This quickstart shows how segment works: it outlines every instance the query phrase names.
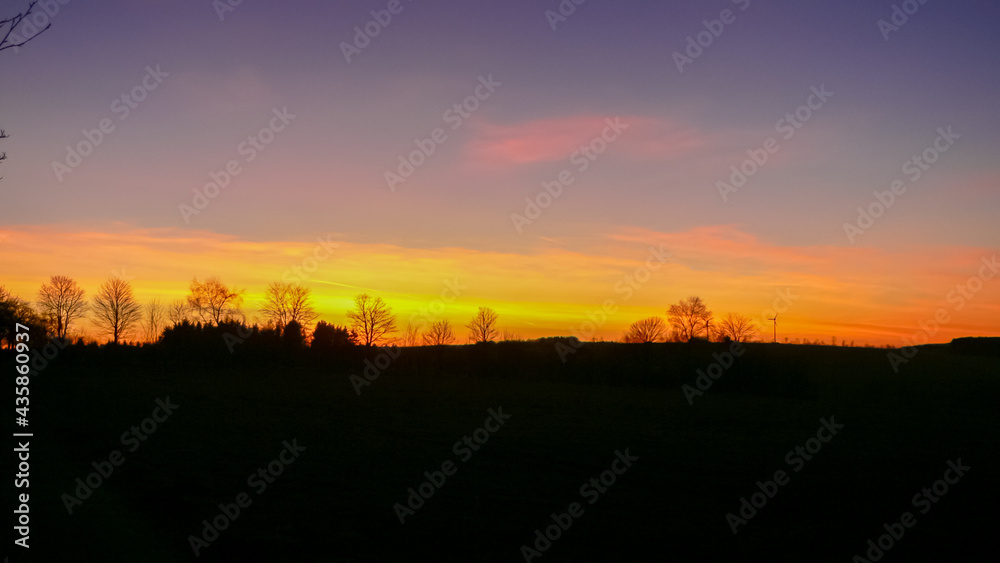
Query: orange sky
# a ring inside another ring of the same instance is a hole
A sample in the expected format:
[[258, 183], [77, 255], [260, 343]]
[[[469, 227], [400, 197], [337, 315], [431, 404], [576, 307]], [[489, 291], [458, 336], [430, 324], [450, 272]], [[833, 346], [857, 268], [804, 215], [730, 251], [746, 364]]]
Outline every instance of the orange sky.
[[[344, 325], [354, 295], [362, 291], [381, 296], [394, 308], [401, 328], [423, 308], [427, 320], [449, 319], [463, 341], [466, 325], [479, 306], [490, 306], [499, 313], [500, 325], [525, 338], [552, 335], [590, 336], [580, 329], [590, 313], [599, 322], [595, 336], [617, 340], [628, 324], [646, 316], [665, 315], [666, 307], [689, 295], [701, 295], [718, 318], [731, 311], [759, 319], [779, 311], [778, 340], [802, 338], [899, 345], [942, 308], [950, 320], [928, 341], [946, 342], [955, 337], [973, 335], [1000, 336], [1000, 283], [978, 275], [993, 275], [985, 265], [997, 253], [985, 248], [943, 246], [912, 248], [890, 254], [876, 248], [829, 246], [783, 246], [767, 243], [732, 226], [701, 227], [671, 234], [626, 227], [585, 239], [541, 240], [535, 251], [518, 253], [461, 248], [417, 248], [346, 241], [332, 233], [317, 234], [313, 241], [252, 241], [205, 231], [136, 228], [122, 224], [96, 233], [71, 226], [3, 228], [0, 232], [0, 263], [4, 264], [2, 284], [22, 298], [33, 300], [40, 285], [52, 275], [67, 275], [77, 280], [91, 298], [103, 279], [119, 274], [130, 280], [141, 302], [157, 297], [166, 303], [185, 297], [190, 278], [219, 276], [224, 282], [247, 290], [244, 309], [254, 320], [266, 284], [294, 276], [295, 267], [316, 269], [303, 280], [311, 290], [322, 319]], [[602, 321], [597, 313], [605, 302], [615, 312]], [[448, 287], [456, 287], [460, 295], [454, 300]], [[964, 298], [955, 289], [967, 285]], [[770, 339], [770, 323], [761, 336]], [[666, 257], [661, 267], [656, 251]], [[318, 240], [327, 241], [328, 254]]]
[[[247, 292], [245, 309], [252, 321], [266, 286], [312, 258], [319, 238], [339, 243], [305, 280], [324, 319], [342, 325], [356, 293], [382, 295], [399, 315], [399, 328], [423, 308], [432, 307], [460, 333], [481, 305], [497, 309], [501, 326], [523, 337], [578, 334], [589, 317], [598, 317], [592, 336], [616, 340], [630, 323], [657, 314], [689, 295], [701, 296], [719, 319], [731, 311], [762, 321], [777, 311], [779, 338], [901, 345], [929, 318], [949, 318], [926, 339], [938, 343], [965, 335], [1000, 335], [1000, 283], [978, 278], [983, 259], [996, 256], [1000, 135], [996, 117], [1000, 82], [995, 24], [1000, 8], [986, 3], [974, 10], [940, 2], [937, 13], [886, 37], [876, 24], [889, 10], [872, 4], [826, 3], [819, 14], [809, 2], [787, 3], [779, 10], [757, 2], [694, 62], [679, 66], [675, 54], [719, 12], [697, 3], [590, 2], [555, 31], [541, 12], [497, 3], [423, 3], [350, 58], [337, 47], [371, 19], [370, 8], [355, 2], [314, 2], [309, 10], [274, 10], [272, 3], [245, 2], [222, 22], [207, 8], [184, 2], [62, 3], [51, 30], [0, 56], [0, 75], [14, 77], [0, 92], [4, 161], [0, 167], [0, 283], [29, 300], [52, 274], [74, 277], [90, 295], [112, 274], [130, 278], [140, 299], [183, 300], [192, 278], [216, 277]], [[650, 247], [672, 253], [669, 261], [631, 288], [628, 275], [643, 274]], [[462, 295], [443, 303], [440, 293], [457, 280]], [[604, 320], [595, 314], [606, 304], [614, 313]]]

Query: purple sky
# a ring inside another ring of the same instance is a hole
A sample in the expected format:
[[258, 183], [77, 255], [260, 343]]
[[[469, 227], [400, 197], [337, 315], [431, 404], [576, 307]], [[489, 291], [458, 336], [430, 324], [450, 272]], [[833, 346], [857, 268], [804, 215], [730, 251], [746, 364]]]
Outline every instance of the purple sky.
[[[51, 18], [52, 28], [19, 51], [0, 52], [0, 124], [12, 137], [3, 142], [0, 225], [100, 232], [116, 227], [208, 232], [249, 241], [308, 241], [331, 232], [344, 241], [419, 249], [455, 248], [523, 254], [555, 249], [586, 254], [622, 228], [674, 234], [721, 226], [776, 247], [873, 248], [890, 259], [927, 244], [996, 251], [1000, 138], [999, 6], [990, 2], [929, 0], [886, 40], [877, 22], [892, 17], [893, 1], [816, 2], [723, 0], [675, 3], [588, 0], [553, 31], [544, 11], [560, 9], [558, 1], [401, 1], [402, 10], [348, 64], [340, 48], [388, 2], [244, 1], [221, 20], [211, 2], [69, 1]], [[851, 244], [842, 226], [898, 178], [909, 188], [874, 226]], [[243, 170], [205, 210], [185, 223], [178, 208], [234, 158]], [[520, 234], [510, 219], [564, 169], [572, 170], [574, 182]], [[716, 185], [771, 136], [781, 145], [739, 191], [723, 200]], [[392, 193], [383, 176], [438, 127], [448, 138]], [[78, 168], [58, 180], [52, 165], [107, 117], [115, 128]], [[618, 117], [630, 127], [582, 172], [570, 160], [573, 151], [601, 134], [605, 119]], [[680, 73], [673, 56], [727, 8], [736, 18]], [[949, 128], [960, 137], [916, 182], [908, 179], [902, 164], [933, 145], [939, 128]], [[239, 151], [239, 145], [268, 124], [276, 107], [296, 116], [251, 163]], [[808, 101], [812, 87], [834, 93], [788, 140], [776, 131], [776, 122]], [[158, 66], [169, 75], [123, 120], [112, 104]], [[501, 83], [456, 130], [445, 119], [445, 111], [475, 92], [479, 77]], [[6, 12], [22, 9], [28, 2], [6, 2]], [[881, 277], [877, 283], [911, 284]]]

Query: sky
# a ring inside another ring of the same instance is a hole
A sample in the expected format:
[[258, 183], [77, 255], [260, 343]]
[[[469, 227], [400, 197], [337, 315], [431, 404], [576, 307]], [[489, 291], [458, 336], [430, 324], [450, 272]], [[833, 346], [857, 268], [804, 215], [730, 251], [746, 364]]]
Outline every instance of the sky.
[[[717, 317], [736, 312], [759, 321], [765, 338], [778, 312], [778, 338], [898, 345], [973, 335], [1000, 336], [1000, 283], [995, 258], [1000, 248], [1000, 108], [1000, 6], [986, 1], [809, 1], [717, 0], [692, 2], [606, 1], [287, 1], [67, 1], [36, 5], [33, 25], [52, 27], [21, 48], [0, 51], [0, 151], [8, 154], [0, 169], [0, 284], [29, 301], [52, 274], [71, 276], [92, 296], [107, 277], [124, 276], [142, 301], [183, 299], [192, 278], [216, 277], [247, 292], [245, 309], [253, 317], [268, 283], [294, 278], [310, 288], [322, 319], [343, 325], [356, 293], [382, 296], [398, 315], [398, 326], [445, 318], [461, 330], [481, 305], [496, 309], [500, 326], [526, 338], [557, 335], [618, 339], [627, 326], [693, 294], [702, 297]], [[26, 8], [27, 2], [3, 2], [1, 19]]]

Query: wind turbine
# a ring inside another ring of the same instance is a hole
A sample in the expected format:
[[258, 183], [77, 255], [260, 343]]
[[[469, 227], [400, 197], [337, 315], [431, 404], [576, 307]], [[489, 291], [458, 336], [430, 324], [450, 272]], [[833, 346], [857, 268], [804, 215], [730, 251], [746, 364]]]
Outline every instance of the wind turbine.
[[767, 319], [773, 321], [773, 325], [774, 333], [773, 338], [774, 338], [773, 342], [776, 343], [776, 322], [778, 315], [776, 312], [775, 317]]

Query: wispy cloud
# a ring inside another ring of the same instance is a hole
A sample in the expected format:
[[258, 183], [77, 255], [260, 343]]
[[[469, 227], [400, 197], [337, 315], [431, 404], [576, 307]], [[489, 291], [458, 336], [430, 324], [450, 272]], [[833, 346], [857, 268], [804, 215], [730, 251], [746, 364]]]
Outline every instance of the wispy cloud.
[[485, 164], [497, 166], [521, 165], [533, 163], [566, 160], [571, 154], [601, 135], [607, 126], [606, 118], [618, 119], [626, 128], [614, 145], [614, 153], [621, 157], [640, 160], [672, 160], [683, 156], [706, 145], [710, 141], [694, 128], [674, 121], [633, 115], [607, 116], [592, 114], [541, 119], [513, 124], [500, 124], [481, 120], [474, 123], [475, 137], [467, 145], [468, 156]]

